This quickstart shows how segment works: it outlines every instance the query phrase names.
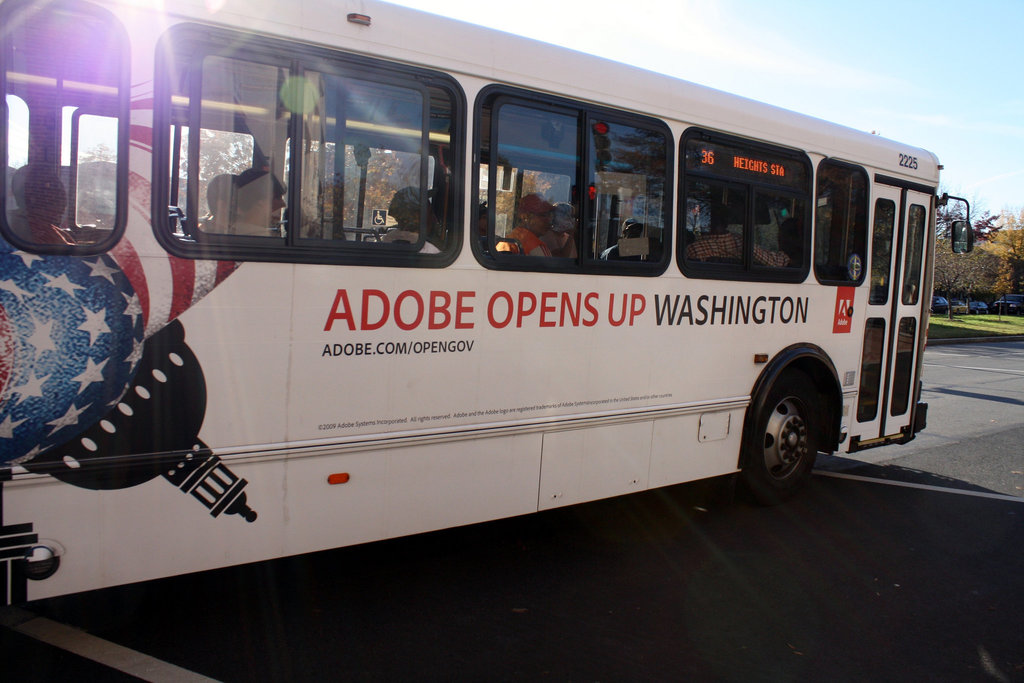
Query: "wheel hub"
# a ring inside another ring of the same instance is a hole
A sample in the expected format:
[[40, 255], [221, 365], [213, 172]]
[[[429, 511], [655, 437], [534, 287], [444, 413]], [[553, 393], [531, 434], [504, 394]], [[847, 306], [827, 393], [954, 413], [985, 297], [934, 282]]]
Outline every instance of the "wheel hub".
[[784, 479], [793, 474], [808, 451], [808, 441], [807, 424], [800, 411], [800, 407], [792, 397], [780, 401], [773, 411], [766, 427], [764, 443], [764, 459], [767, 470], [773, 478]]

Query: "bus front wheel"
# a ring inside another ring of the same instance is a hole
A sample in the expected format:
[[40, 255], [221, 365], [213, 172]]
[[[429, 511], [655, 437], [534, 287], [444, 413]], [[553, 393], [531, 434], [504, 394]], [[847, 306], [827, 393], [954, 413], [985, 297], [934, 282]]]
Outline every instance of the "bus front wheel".
[[747, 436], [744, 455], [743, 480], [755, 499], [762, 504], [776, 504], [790, 497], [804, 485], [809, 477], [817, 454], [818, 417], [813, 407], [816, 394], [813, 383], [802, 372], [792, 371], [782, 375], [771, 387]]

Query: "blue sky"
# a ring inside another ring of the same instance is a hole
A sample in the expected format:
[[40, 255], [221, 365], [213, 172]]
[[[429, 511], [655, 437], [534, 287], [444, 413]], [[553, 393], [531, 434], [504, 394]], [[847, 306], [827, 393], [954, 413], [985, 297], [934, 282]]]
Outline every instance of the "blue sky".
[[522, 35], [654, 70], [934, 151], [945, 168], [941, 181], [947, 192], [972, 199], [972, 212], [1024, 208], [1024, 23], [1024, 0], [860, 0], [856, 3], [836, 3], [819, 0], [549, 0], [389, 0], [399, 4]]

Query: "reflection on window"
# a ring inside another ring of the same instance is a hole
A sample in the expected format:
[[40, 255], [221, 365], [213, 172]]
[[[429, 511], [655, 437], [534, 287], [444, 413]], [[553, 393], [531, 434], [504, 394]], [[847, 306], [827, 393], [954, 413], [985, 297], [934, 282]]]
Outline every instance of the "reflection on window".
[[877, 416], [882, 373], [882, 361], [885, 342], [885, 334], [886, 324], [883, 318], [871, 318], [866, 320], [862, 355], [860, 385], [858, 397], [857, 416], [858, 422], [864, 422], [874, 420]]
[[[194, 133], [184, 125], [172, 129], [177, 141], [174, 157], [180, 206], [187, 205], [189, 192], [195, 192], [197, 220], [184, 225], [194, 240], [227, 235], [283, 239], [285, 230], [282, 213], [285, 203], [285, 188], [281, 180], [284, 164], [283, 153], [287, 132], [285, 111], [277, 107], [278, 87], [286, 73], [283, 67], [212, 55], [202, 59], [199, 70], [188, 73], [174, 99], [180, 103], [191, 103], [189, 96], [197, 87], [200, 94], [199, 126]], [[184, 123], [188, 121], [188, 108], [178, 108], [176, 119]]]
[[[226, 257], [385, 263], [443, 254], [450, 260], [459, 241], [455, 225], [459, 203], [457, 174], [450, 164], [459, 158], [453, 149], [454, 91], [438, 76], [396, 71], [372, 80], [373, 69], [352, 68], [344, 54], [311, 52], [308, 61], [317, 63], [318, 70], [303, 69], [303, 55], [288, 61], [233, 35], [231, 56], [221, 54], [222, 42], [187, 26], [172, 30], [171, 50], [181, 53], [165, 64], [172, 125], [167, 136], [171, 157], [168, 197], [172, 199], [169, 237], [191, 255], [213, 251]], [[192, 127], [198, 107], [200, 126]], [[428, 264], [445, 265], [436, 259]]]
[[916, 350], [916, 342], [917, 320], [908, 316], [900, 320], [897, 330], [897, 334], [891, 406], [891, 416], [897, 416], [905, 414], [909, 408], [910, 394], [913, 383], [912, 373], [914, 365], [913, 361]]
[[926, 217], [926, 211], [923, 206], [915, 204], [910, 206], [908, 214], [907, 243], [905, 254], [904, 275], [902, 293], [902, 303], [906, 305], [917, 305], [920, 295], [920, 286]]
[[692, 262], [728, 264], [742, 267], [744, 250], [744, 226], [747, 214], [747, 191], [743, 186], [700, 180], [687, 183], [685, 224], [686, 260]]
[[94, 8], [52, 5], [43, 10], [26, 3], [4, 7], [0, 22], [19, 29], [4, 33], [0, 50], [5, 56], [7, 117], [5, 123], [7, 157], [4, 170], [6, 193], [4, 222], [5, 236], [24, 248], [45, 251], [100, 251], [114, 242], [125, 188], [118, 184], [118, 168], [127, 106], [126, 73], [127, 42], [117, 21], [105, 11]]
[[809, 165], [793, 152], [737, 143], [705, 134], [691, 133], [684, 143], [685, 191], [685, 208], [681, 221], [681, 260], [688, 274], [699, 277], [712, 277], [799, 280], [806, 274], [807, 198], [809, 187]]
[[8, 93], [6, 97], [7, 111], [7, 156], [7, 167], [19, 168], [27, 164], [28, 160], [29, 128], [29, 115], [28, 106], [22, 98]]
[[72, 117], [72, 140], [76, 142], [74, 153], [75, 161], [71, 166], [73, 173], [73, 189], [75, 221], [78, 225], [109, 229], [113, 227], [116, 216], [116, 192], [117, 170], [116, 160], [117, 118], [83, 114], [77, 110]]
[[[434, 159], [427, 155], [423, 123], [426, 96], [422, 90], [352, 80], [307, 72], [306, 81], [322, 96], [304, 119], [303, 182], [303, 222], [299, 237], [314, 240], [341, 240], [357, 245], [380, 245], [417, 250], [423, 253], [438, 253], [447, 247], [445, 232], [429, 204]], [[373, 125], [364, 123], [372, 117]]]
[[497, 93], [488, 98], [481, 110], [481, 137], [477, 226], [478, 247], [488, 266], [495, 263], [522, 268], [583, 270], [602, 272], [634, 268], [653, 272], [664, 267], [663, 243], [666, 209], [667, 135], [661, 129], [574, 107], [572, 102], [556, 108]]
[[825, 283], [841, 284], [860, 283], [864, 275], [868, 204], [867, 177], [863, 169], [826, 159], [819, 164], [816, 197], [815, 234], [815, 272], [819, 280]]
[[[483, 192], [493, 186], [494, 192], [481, 198], [491, 203], [494, 225], [486, 249], [500, 254], [551, 257], [555, 256], [574, 257], [578, 255], [578, 230], [574, 223], [579, 199], [574, 197], [580, 156], [578, 148], [578, 118], [576, 114], [554, 112], [517, 104], [506, 104], [496, 109], [497, 137], [486, 152], [493, 155], [492, 163], [481, 168], [481, 177], [487, 177]], [[564, 205], [558, 216], [568, 218], [555, 226], [555, 205]]]
[[892, 242], [894, 230], [896, 209], [893, 201], [886, 199], [876, 200], [874, 227], [872, 241], [872, 262], [871, 285], [869, 299], [869, 303], [873, 305], [882, 305], [888, 302], [892, 254]]
[[588, 193], [593, 195], [595, 210], [590, 232], [593, 237], [587, 242], [588, 254], [605, 261], [660, 263], [664, 254], [665, 226], [661, 216], [666, 213], [667, 139], [659, 130], [593, 119], [589, 128], [591, 171]]

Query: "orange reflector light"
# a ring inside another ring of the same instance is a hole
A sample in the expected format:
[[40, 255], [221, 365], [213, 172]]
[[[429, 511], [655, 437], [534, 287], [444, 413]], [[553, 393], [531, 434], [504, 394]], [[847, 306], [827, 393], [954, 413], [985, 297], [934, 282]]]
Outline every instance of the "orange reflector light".
[[371, 18], [369, 15], [354, 13], [350, 13], [347, 15], [347, 19], [349, 22], [365, 26], [371, 26]]
[[755, 364], [763, 364], [768, 362], [768, 354], [762, 353], [758, 353], [754, 355], [754, 360]]
[[350, 478], [349, 473], [335, 473], [328, 476], [327, 480], [329, 484], [334, 485], [339, 484], [343, 484], [349, 482]]

